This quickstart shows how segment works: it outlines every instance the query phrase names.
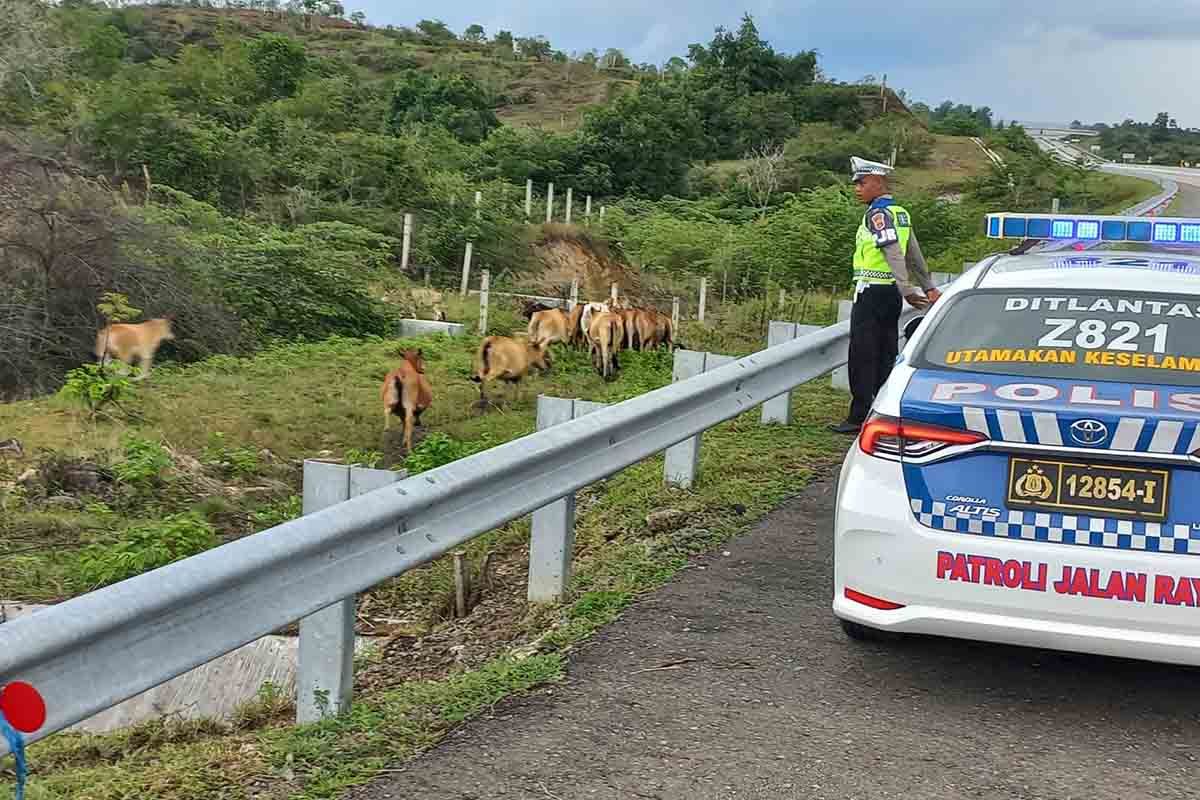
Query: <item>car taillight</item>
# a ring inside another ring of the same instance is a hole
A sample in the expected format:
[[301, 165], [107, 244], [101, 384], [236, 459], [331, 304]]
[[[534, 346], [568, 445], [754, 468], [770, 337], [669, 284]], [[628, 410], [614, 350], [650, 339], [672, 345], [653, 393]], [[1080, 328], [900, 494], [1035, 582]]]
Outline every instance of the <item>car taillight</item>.
[[986, 436], [978, 432], [945, 427], [876, 414], [866, 421], [860, 432], [859, 447], [867, 454], [884, 458], [906, 456], [915, 458], [925, 456], [949, 446], [975, 444], [987, 440]]

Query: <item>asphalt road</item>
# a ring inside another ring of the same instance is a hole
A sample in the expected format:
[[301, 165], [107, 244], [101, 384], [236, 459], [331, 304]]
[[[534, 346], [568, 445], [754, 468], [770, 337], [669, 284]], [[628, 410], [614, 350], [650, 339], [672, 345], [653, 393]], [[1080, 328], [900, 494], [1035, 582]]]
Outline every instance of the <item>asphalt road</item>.
[[573, 657], [565, 683], [498, 706], [491, 715], [468, 723], [429, 753], [347, 796], [354, 800], [495, 798], [499, 800], [790, 798], [978, 798], [1195, 798], [1200, 752], [1200, 670], [949, 640], [914, 638], [888, 645], [855, 643], [845, 637], [830, 612], [833, 479], [812, 485], [722, 552], [694, 561], [673, 583], [633, 607]]

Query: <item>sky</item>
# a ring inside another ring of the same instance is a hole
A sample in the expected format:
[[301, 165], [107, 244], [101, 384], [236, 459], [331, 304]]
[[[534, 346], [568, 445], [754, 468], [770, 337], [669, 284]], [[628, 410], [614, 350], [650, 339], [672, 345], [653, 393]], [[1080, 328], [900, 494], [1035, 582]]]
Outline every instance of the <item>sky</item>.
[[751, 13], [761, 34], [778, 51], [818, 50], [820, 67], [830, 78], [847, 81], [887, 73], [889, 87], [907, 90], [909, 98], [935, 105], [946, 99], [992, 108], [999, 119], [1044, 122], [1090, 122], [1151, 121], [1159, 111], [1167, 111], [1184, 127], [1200, 127], [1200, 94], [1195, 88], [1200, 72], [1200, 0], [894, 0], [887, 2], [828, 0], [678, 0], [450, 0], [396, 3], [392, 0], [346, 0], [346, 11], [363, 10], [372, 24], [414, 25], [421, 18], [440, 19], [459, 34], [471, 23], [482, 24], [489, 36], [504, 28], [518, 36], [544, 34], [555, 48], [569, 53], [618, 47], [635, 62], [662, 63], [673, 55], [686, 56], [688, 43], [709, 41], [717, 24], [736, 30], [743, 11]]

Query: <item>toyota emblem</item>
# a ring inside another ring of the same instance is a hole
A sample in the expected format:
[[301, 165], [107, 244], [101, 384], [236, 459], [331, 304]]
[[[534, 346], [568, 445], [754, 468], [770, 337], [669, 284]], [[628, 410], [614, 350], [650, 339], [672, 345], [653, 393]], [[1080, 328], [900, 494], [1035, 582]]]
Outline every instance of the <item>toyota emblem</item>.
[[1085, 446], [1096, 446], [1106, 441], [1108, 437], [1108, 427], [1103, 423], [1094, 419], [1082, 419], [1073, 423], [1070, 428], [1071, 437], [1077, 444]]

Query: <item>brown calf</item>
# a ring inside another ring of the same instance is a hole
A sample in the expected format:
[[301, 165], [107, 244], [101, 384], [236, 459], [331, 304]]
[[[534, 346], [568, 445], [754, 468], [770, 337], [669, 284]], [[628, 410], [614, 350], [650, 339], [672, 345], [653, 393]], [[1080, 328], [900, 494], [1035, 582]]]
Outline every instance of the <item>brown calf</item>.
[[588, 332], [589, 347], [593, 363], [600, 375], [606, 380], [611, 378], [619, 366], [617, 356], [625, 332], [620, 314], [606, 311], [591, 316]]
[[530, 342], [539, 342], [548, 348], [552, 344], [558, 342], [567, 342], [570, 336], [568, 315], [560, 309], [548, 309], [535, 312], [531, 317], [528, 326], [528, 337]]
[[385, 431], [390, 429], [392, 415], [401, 416], [404, 424], [404, 445], [406, 452], [411, 452], [413, 426], [415, 422], [419, 422], [422, 412], [430, 406], [432, 401], [431, 386], [425, 374], [422, 350], [405, 350], [401, 365], [387, 374], [382, 384], [381, 393], [385, 418]]
[[167, 318], [158, 318], [135, 324], [119, 323], [108, 325], [97, 333], [94, 353], [102, 365], [108, 363], [113, 355], [126, 364], [132, 366], [134, 358], [138, 358], [143, 372], [136, 380], [142, 380], [149, 375], [154, 356], [162, 341], [175, 338], [171, 328], [171, 320]]
[[470, 380], [479, 384], [481, 400], [486, 400], [484, 389], [486, 382], [499, 379], [505, 381], [514, 387], [528, 372], [532, 367], [544, 372], [551, 368], [551, 360], [543, 342], [523, 341], [503, 336], [489, 336], [482, 341], [476, 355], [475, 373]]

